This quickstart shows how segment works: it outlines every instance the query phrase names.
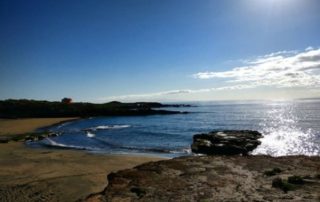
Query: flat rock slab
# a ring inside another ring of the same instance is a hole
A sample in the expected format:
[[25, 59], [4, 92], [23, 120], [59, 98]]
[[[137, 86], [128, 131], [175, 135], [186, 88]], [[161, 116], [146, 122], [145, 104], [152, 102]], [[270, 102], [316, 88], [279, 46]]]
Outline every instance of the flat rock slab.
[[[215, 201], [219, 202], [232, 201], [288, 201], [311, 202], [320, 200], [320, 181], [319, 177], [320, 169], [320, 157], [293, 156], [289, 157], [249, 156], [196, 156], [192, 157], [183, 157], [167, 160], [147, 163], [134, 168], [109, 174], [108, 179], [109, 183], [105, 190], [98, 194], [94, 194], [87, 198], [87, 201]], [[294, 189], [286, 192], [278, 188], [272, 187], [272, 181], [277, 178], [286, 179], [291, 175], [304, 176], [310, 180], [302, 185], [294, 185]], [[277, 172], [271, 174], [266, 174], [270, 170], [276, 170]]]
[[211, 155], [237, 155], [239, 154], [246, 155], [262, 143], [258, 139], [262, 137], [260, 133], [256, 131], [244, 130], [228, 130], [226, 131], [214, 131], [207, 134], [198, 134], [193, 136], [193, 143], [191, 146], [192, 152], [197, 153]]

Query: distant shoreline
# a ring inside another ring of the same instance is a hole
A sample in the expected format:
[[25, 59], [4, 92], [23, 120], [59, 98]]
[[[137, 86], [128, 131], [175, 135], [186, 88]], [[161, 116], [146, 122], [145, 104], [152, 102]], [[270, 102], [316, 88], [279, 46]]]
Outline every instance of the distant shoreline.
[[72, 117], [84, 117], [107, 116], [131, 116], [154, 115], [160, 115], [179, 114], [184, 112], [160, 109], [160, 108], [171, 107], [190, 107], [190, 105], [182, 104], [173, 104], [171, 105], [154, 102], [146, 102], [124, 103], [119, 102], [115, 101], [107, 103], [99, 104], [90, 103], [74, 102], [53, 102], [37, 100], [18, 100], [11, 99], [0, 101], [0, 118], [49, 118]]

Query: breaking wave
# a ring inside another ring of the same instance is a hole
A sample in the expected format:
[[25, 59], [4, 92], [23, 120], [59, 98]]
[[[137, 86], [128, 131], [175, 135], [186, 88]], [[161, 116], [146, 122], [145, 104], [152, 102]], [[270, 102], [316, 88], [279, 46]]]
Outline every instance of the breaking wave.
[[93, 127], [85, 129], [83, 130], [88, 131], [104, 130], [115, 129], [120, 129], [132, 127], [129, 125], [101, 125], [99, 126]]
[[86, 136], [90, 138], [92, 138], [96, 136], [95, 134], [89, 131], [86, 131]]
[[[115, 153], [116, 153], [120, 152], [124, 154], [141, 153], [152, 153], [173, 154], [183, 154], [187, 155], [191, 153], [191, 149], [189, 148], [154, 148], [146, 147], [132, 146], [116, 145], [105, 140], [103, 140], [93, 137], [93, 138], [106, 144]], [[102, 148], [95, 148], [83, 146], [81, 146], [66, 144], [59, 143], [49, 138], [46, 138], [46, 139], [42, 144], [47, 147], [59, 148], [68, 149], [84, 150], [100, 152], [105, 150]]]
[[96, 148], [91, 148], [80, 146], [72, 145], [62, 144], [55, 141], [49, 138], [46, 138], [46, 141], [42, 143], [46, 146], [49, 147], [61, 148], [68, 149], [85, 150], [93, 150]]

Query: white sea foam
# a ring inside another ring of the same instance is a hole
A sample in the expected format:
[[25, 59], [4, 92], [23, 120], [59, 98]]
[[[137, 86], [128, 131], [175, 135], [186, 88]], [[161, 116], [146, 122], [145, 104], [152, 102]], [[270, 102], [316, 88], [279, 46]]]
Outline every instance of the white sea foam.
[[192, 152], [191, 148], [187, 148], [183, 149], [183, 153], [184, 152], [188, 154], [192, 154]]
[[57, 128], [58, 129], [59, 129], [68, 125], [73, 122], [69, 121], [66, 121], [68, 122], [64, 122], [58, 125]]
[[130, 125], [101, 125], [99, 126], [98, 126], [86, 129], [87, 130], [95, 131], [98, 130], [102, 130], [117, 129], [121, 129], [131, 127]]
[[181, 149], [173, 150], [168, 150], [167, 149], [168, 153], [177, 154], [183, 154], [181, 153], [186, 154], [191, 154], [192, 153], [191, 148], [185, 148]]
[[73, 145], [68, 145], [59, 143], [49, 138], [46, 138], [46, 140], [47, 140], [49, 144], [45, 144], [48, 146], [59, 147], [66, 148], [75, 149], [79, 149], [83, 150], [87, 148], [79, 146]]
[[87, 137], [91, 138], [95, 137], [95, 134], [90, 132], [91, 131], [87, 131], [86, 134]]
[[298, 126], [298, 121], [296, 117], [293, 112], [294, 108], [282, 107], [283, 108], [274, 109], [267, 112], [269, 117], [269, 118], [261, 123], [262, 132], [264, 136], [261, 140], [262, 144], [252, 153], [255, 154], [266, 154], [274, 156], [299, 155], [302, 154], [311, 156], [315, 155], [319, 155], [320, 147], [313, 139], [315, 138], [315, 133], [312, 129], [304, 130]]

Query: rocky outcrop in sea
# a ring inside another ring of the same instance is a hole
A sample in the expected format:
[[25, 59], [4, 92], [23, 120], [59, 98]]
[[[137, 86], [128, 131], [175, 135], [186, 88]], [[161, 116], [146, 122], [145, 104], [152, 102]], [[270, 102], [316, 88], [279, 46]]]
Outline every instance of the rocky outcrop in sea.
[[248, 155], [248, 153], [254, 150], [257, 146], [262, 143], [258, 140], [263, 135], [256, 131], [242, 130], [237, 131], [231, 130], [227, 131], [214, 131], [207, 134], [198, 134], [193, 136], [193, 143], [191, 146], [192, 152], [197, 153], [212, 155], [238, 155], [236, 154]]

